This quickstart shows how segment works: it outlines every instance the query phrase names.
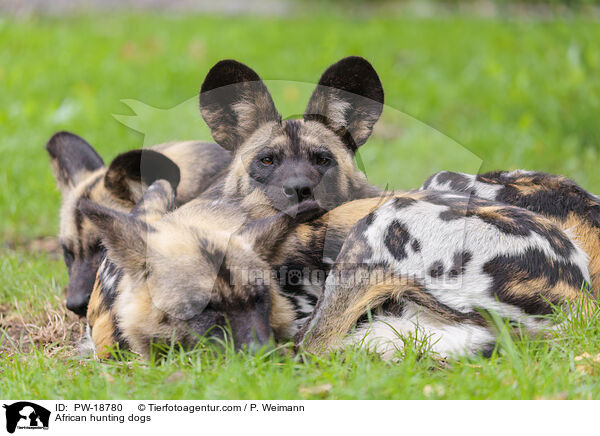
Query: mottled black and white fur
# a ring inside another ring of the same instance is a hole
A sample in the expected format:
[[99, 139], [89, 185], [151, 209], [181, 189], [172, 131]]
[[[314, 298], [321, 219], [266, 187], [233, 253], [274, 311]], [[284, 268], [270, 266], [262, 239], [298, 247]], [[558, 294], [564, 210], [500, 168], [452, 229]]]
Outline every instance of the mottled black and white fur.
[[[363, 218], [350, 230], [325, 285], [324, 292], [310, 320], [299, 336], [299, 344], [307, 350], [316, 352], [339, 347], [347, 343], [360, 344], [389, 358], [402, 347], [407, 337], [428, 340], [432, 350], [442, 356], [454, 356], [489, 351], [495, 340], [495, 332], [484, 313], [493, 312], [534, 332], [549, 326], [553, 306], [578, 301], [590, 280], [587, 255], [564, 231], [542, 216], [523, 209], [492, 201], [470, 197], [462, 193], [422, 191], [397, 196]], [[365, 315], [369, 310], [373, 313], [370, 321]]]

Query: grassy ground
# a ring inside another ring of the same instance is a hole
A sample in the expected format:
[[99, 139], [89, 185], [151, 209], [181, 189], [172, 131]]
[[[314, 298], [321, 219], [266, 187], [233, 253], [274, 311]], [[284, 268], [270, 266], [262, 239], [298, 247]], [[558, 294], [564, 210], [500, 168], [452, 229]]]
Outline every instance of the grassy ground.
[[62, 307], [62, 291], [67, 274], [51, 237], [57, 233], [59, 200], [43, 146], [51, 133], [64, 128], [86, 137], [107, 160], [124, 150], [168, 139], [208, 138], [193, 98], [210, 66], [222, 58], [237, 58], [256, 69], [268, 82], [284, 116], [301, 113], [312, 84], [330, 63], [348, 54], [364, 55], [375, 65], [385, 87], [387, 107], [375, 134], [360, 155], [369, 177], [374, 182], [400, 188], [417, 187], [430, 172], [445, 168], [472, 171], [500, 168], [527, 168], [567, 174], [595, 193], [600, 191], [600, 174], [596, 171], [600, 142], [600, 56], [596, 43], [600, 38], [600, 26], [584, 17], [557, 22], [494, 20], [459, 17], [440, 19], [317, 17], [288, 19], [139, 15], [122, 16], [84, 16], [65, 18], [0, 19], [0, 152], [4, 160], [0, 177], [0, 329], [0, 397], [23, 398], [576, 398], [597, 398], [600, 394], [596, 357], [600, 340], [599, 324], [573, 327], [558, 340], [507, 341], [502, 351], [489, 360], [479, 358], [444, 363], [410, 350], [400, 363], [388, 364], [360, 351], [302, 362], [281, 351], [252, 357], [230, 353], [217, 355], [203, 348], [192, 353], [176, 353], [160, 363], [148, 364], [136, 360], [100, 362], [78, 356], [74, 343], [81, 335], [81, 324]]

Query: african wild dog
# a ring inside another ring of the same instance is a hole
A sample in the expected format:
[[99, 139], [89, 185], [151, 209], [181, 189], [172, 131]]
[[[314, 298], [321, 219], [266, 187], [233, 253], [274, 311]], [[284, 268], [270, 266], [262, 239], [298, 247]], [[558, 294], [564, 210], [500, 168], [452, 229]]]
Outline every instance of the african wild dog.
[[532, 171], [517, 170], [511, 172], [499, 171], [476, 175], [444, 171], [431, 175], [421, 189], [465, 192], [472, 195], [524, 208], [544, 216], [572, 235], [574, 240], [579, 244], [590, 258], [590, 271], [592, 288], [595, 295], [599, 295], [600, 289], [600, 198], [588, 192], [567, 177]]
[[107, 256], [100, 268], [87, 313], [89, 332], [98, 355], [103, 356], [107, 346], [118, 343], [122, 349], [129, 348], [145, 356], [150, 352], [150, 342], [161, 343], [172, 341], [191, 347], [201, 335], [223, 338], [223, 327], [230, 326], [236, 347], [255, 342], [262, 345], [274, 334], [275, 340], [292, 336], [293, 310], [290, 302], [279, 293], [276, 282], [271, 279], [271, 268], [254, 248], [274, 246], [280, 236], [272, 231], [271, 219], [290, 227], [296, 222], [312, 218], [318, 208], [308, 200], [290, 210], [248, 224], [233, 204], [197, 199], [173, 211], [174, 188], [166, 180], [158, 180], [148, 188], [142, 199], [128, 215], [85, 200], [78, 207], [98, 227], [107, 250]]
[[[199, 336], [230, 322], [235, 340], [248, 343], [253, 328], [260, 344], [271, 330], [264, 327], [269, 319], [275, 340], [289, 339], [306, 320], [307, 308], [320, 303], [300, 336], [302, 345], [311, 351], [335, 347], [358, 321], [358, 333], [350, 337], [351, 341], [367, 335], [367, 345], [388, 357], [402, 342], [394, 333], [394, 329], [404, 335], [424, 334], [433, 338], [435, 352], [448, 355], [489, 350], [495, 335], [478, 310], [491, 310], [534, 331], [548, 324], [537, 316], [552, 313], [552, 305], [578, 300], [582, 285], [589, 281], [586, 256], [559, 228], [541, 216], [519, 208], [481, 199], [473, 200], [459, 193], [420, 192], [395, 193], [391, 199], [370, 198], [349, 202], [305, 224], [300, 224], [315, 210], [307, 204], [301, 217], [293, 220], [287, 212], [245, 224], [227, 205], [197, 200], [146, 224], [141, 213], [126, 216], [86, 202], [81, 205], [82, 211], [99, 226], [108, 249], [108, 258], [121, 267], [102, 265], [87, 316], [98, 355], [115, 342], [147, 355], [151, 342], [177, 342], [191, 347]], [[315, 297], [298, 306], [296, 295], [277, 275], [278, 265], [290, 270], [300, 264], [311, 271], [329, 274], [327, 281], [318, 276], [310, 284]], [[147, 192], [152, 204], [168, 204], [168, 185], [161, 181], [163, 189]], [[375, 314], [371, 325], [364, 315], [369, 309]]]
[[407, 337], [428, 340], [431, 349], [442, 357], [481, 352], [488, 354], [493, 348], [495, 332], [481, 312], [493, 312], [534, 332], [549, 325], [550, 319], [542, 316], [552, 313], [553, 307], [568, 303], [578, 304], [587, 292], [585, 286], [590, 282], [587, 255], [559, 227], [542, 216], [524, 209], [459, 193], [439, 192], [425, 190], [396, 196], [357, 222], [347, 236], [325, 284], [325, 289], [310, 320], [298, 335], [298, 342], [307, 351], [316, 352], [338, 347], [345, 343], [361, 344], [389, 358], [402, 347]]
[[116, 157], [108, 168], [95, 150], [85, 140], [69, 132], [59, 132], [52, 136], [46, 146], [62, 198], [59, 236], [69, 274], [67, 293], [67, 308], [79, 315], [85, 315], [97, 270], [104, 252], [97, 229], [78, 211], [77, 206], [81, 199], [88, 199], [121, 211], [129, 211], [140, 198], [143, 190], [158, 178], [177, 179], [179, 183], [177, 202], [184, 203], [196, 197], [218, 178], [231, 160], [229, 153], [216, 144], [189, 141], [160, 144], [149, 149], [129, 151]]
[[228, 200], [242, 203], [252, 217], [267, 216], [308, 199], [315, 199], [323, 210], [329, 210], [346, 201], [378, 195], [379, 190], [368, 184], [364, 174], [359, 171], [354, 162], [354, 152], [367, 141], [382, 111], [384, 96], [382, 85], [375, 71], [368, 61], [359, 57], [347, 57], [330, 66], [323, 74], [309, 101], [302, 119], [282, 120], [264, 83], [252, 69], [234, 60], [221, 60], [208, 73], [202, 85], [199, 99], [202, 116], [209, 127], [216, 142], [233, 153], [233, 161], [223, 183], [219, 188]]

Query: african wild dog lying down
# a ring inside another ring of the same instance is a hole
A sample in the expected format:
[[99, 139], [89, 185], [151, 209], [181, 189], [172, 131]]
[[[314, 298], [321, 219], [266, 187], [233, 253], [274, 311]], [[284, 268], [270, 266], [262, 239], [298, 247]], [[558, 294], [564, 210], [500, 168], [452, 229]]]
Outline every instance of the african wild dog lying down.
[[517, 170], [511, 172], [499, 171], [476, 175], [444, 171], [431, 175], [420, 189], [463, 192], [476, 196], [524, 208], [544, 216], [569, 233], [583, 249], [590, 258], [589, 267], [593, 292], [597, 296], [600, 291], [600, 198], [588, 192], [567, 177], [532, 171]]
[[[548, 326], [549, 320], [538, 316], [550, 314], [554, 305], [578, 301], [589, 278], [586, 255], [552, 222], [527, 210], [483, 199], [471, 199], [463, 194], [427, 191], [398, 193], [387, 199], [374, 198], [351, 201], [303, 225], [315, 210], [308, 204], [295, 220], [286, 212], [245, 224], [225, 203], [192, 202], [157, 219], [159, 209], [166, 212], [172, 193], [167, 182], [159, 181], [142, 199], [143, 210], [153, 211], [150, 223], [140, 210], [127, 215], [84, 201], [80, 210], [99, 227], [108, 250], [108, 260], [101, 268], [88, 313], [91, 335], [99, 356], [115, 342], [147, 356], [151, 342], [164, 343], [175, 341], [187, 347], [193, 346], [201, 335], [221, 337], [223, 325], [229, 324], [238, 346], [254, 341], [263, 344], [271, 333], [278, 342], [292, 337], [304, 322], [319, 297], [317, 307], [298, 336], [300, 345], [313, 353], [349, 342], [358, 342], [388, 357], [403, 344], [401, 336], [429, 337], [434, 351], [444, 356], [489, 351], [496, 337], [481, 311], [494, 311], [534, 332]], [[281, 279], [281, 272], [303, 267], [304, 281], [291, 283]], [[373, 319], [364, 316], [370, 309]]]
[[[493, 348], [496, 335], [481, 312], [493, 312], [534, 332], [549, 325], [553, 306], [579, 303], [589, 284], [588, 260], [585, 252], [551, 221], [528, 210], [455, 192], [440, 192], [424, 190], [396, 196], [357, 222], [346, 238], [325, 284], [324, 292], [311, 317], [297, 337], [299, 345], [312, 352], [335, 348], [348, 343], [361, 344], [388, 357], [404, 345], [399, 336], [427, 339], [432, 350], [443, 356], [480, 352], [488, 354]], [[367, 319], [368, 308], [372, 311], [372, 320]], [[350, 336], [344, 336], [356, 325]]]
[[147, 149], [130, 151], [117, 156], [108, 168], [93, 147], [80, 137], [69, 132], [59, 132], [52, 136], [46, 146], [62, 198], [59, 237], [69, 275], [67, 291], [67, 308], [79, 315], [85, 315], [97, 270], [104, 253], [97, 229], [76, 209], [80, 199], [88, 199], [123, 212], [131, 210], [140, 198], [143, 190], [159, 177], [179, 182], [177, 203], [185, 203], [196, 197], [217, 179], [232, 160], [228, 152], [215, 144], [194, 141], [165, 143]]
[[[294, 318], [292, 305], [280, 292], [275, 282], [270, 280], [271, 268], [254, 248], [274, 246], [281, 235], [271, 231], [273, 222], [291, 229], [296, 221], [312, 218], [319, 210], [314, 201], [306, 201], [285, 212], [247, 224], [245, 216], [230, 203], [198, 199], [173, 210], [174, 187], [164, 179], [150, 186], [139, 203], [128, 215], [88, 201], [82, 201], [79, 208], [99, 229], [108, 253], [100, 268], [87, 313], [88, 330], [98, 355], [103, 356], [108, 346], [118, 343], [121, 349], [129, 348], [145, 356], [149, 354], [150, 342], [164, 343], [173, 340], [185, 346], [193, 346], [201, 335], [223, 338], [223, 327], [230, 325], [236, 347], [256, 340], [260, 345], [268, 341], [272, 333], [279, 339], [291, 337]], [[255, 277], [248, 271], [261, 273]]]

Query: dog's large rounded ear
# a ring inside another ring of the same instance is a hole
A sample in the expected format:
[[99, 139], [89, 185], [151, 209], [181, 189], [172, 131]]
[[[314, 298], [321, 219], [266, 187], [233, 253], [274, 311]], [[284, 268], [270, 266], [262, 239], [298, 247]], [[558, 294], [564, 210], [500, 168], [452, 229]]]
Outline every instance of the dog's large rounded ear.
[[376, 72], [370, 63], [362, 57], [351, 56], [345, 58], [330, 66], [323, 74], [309, 101], [304, 116], [304, 120], [313, 120], [322, 122], [334, 131], [342, 138], [349, 149], [354, 152], [367, 141], [372, 132], [374, 125], [379, 118], [383, 109], [384, 95], [382, 84]]
[[86, 199], [80, 199], [77, 206], [78, 210], [92, 222], [99, 230], [102, 243], [107, 248], [108, 258], [120, 267], [137, 276], [143, 274], [146, 268], [147, 238], [147, 232], [153, 230], [145, 223], [132, 216], [106, 207]]
[[53, 135], [46, 144], [46, 149], [49, 154], [54, 174], [61, 192], [67, 192], [92, 173], [100, 168], [104, 167], [104, 163], [102, 159], [89, 143], [80, 137], [70, 132], [62, 131]]
[[281, 122], [281, 117], [276, 109], [269, 91], [256, 72], [247, 66], [234, 60], [221, 60], [208, 73], [202, 85], [199, 98], [201, 115], [211, 130], [214, 140], [225, 149], [234, 151], [253, 133], [265, 122]]
[[180, 171], [178, 166], [170, 159], [161, 153], [148, 149], [138, 149], [121, 154], [114, 159], [107, 170], [104, 180], [105, 187], [114, 195], [121, 200], [135, 204], [141, 199], [144, 191], [148, 187], [157, 180], [162, 179], [168, 181], [175, 190], [179, 183], [180, 179]]

